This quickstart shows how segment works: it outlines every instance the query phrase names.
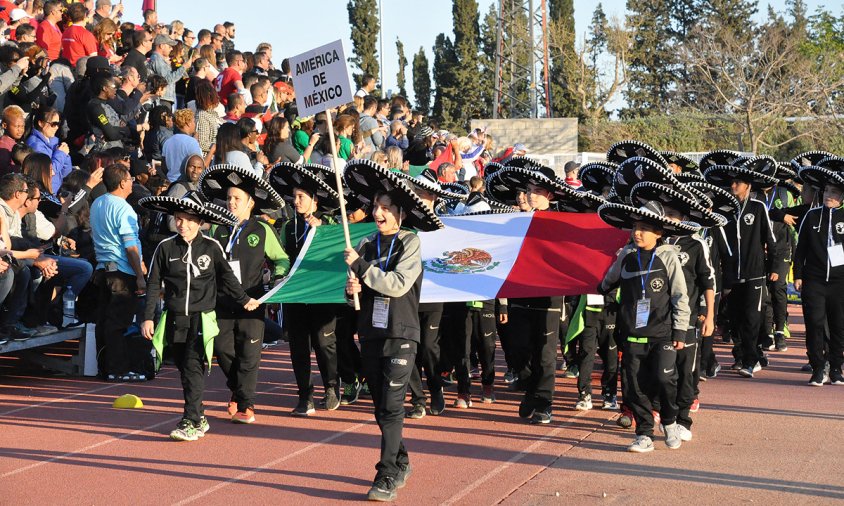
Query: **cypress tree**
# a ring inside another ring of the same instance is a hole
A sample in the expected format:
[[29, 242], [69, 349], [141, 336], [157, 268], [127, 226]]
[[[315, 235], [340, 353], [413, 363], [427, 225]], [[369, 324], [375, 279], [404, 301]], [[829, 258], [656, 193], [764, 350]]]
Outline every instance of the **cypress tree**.
[[[360, 80], [363, 74], [367, 73], [377, 77], [379, 73], [379, 63], [377, 45], [380, 28], [377, 7], [377, 0], [349, 0], [347, 8], [351, 32], [352, 50], [353, 56], [347, 59], [361, 71], [353, 75], [356, 85], [360, 88]], [[379, 83], [379, 88], [384, 84]]]
[[[581, 116], [578, 101], [574, 92], [574, 86], [577, 61], [575, 46], [576, 37], [573, 0], [549, 0], [549, 7], [550, 22], [553, 30], [558, 36], [554, 47], [549, 50], [550, 54], [551, 72], [550, 76], [551, 86], [551, 99], [552, 115], [556, 117], [576, 117]], [[544, 77], [538, 74], [537, 79], [541, 81]]]
[[438, 121], [443, 128], [449, 129], [453, 128], [453, 120], [455, 112], [455, 79], [454, 72], [457, 62], [454, 46], [450, 38], [441, 32], [436, 38], [433, 50], [434, 54], [433, 75], [435, 86], [434, 102], [432, 112], [433, 117]]
[[670, 0], [627, 0], [627, 24], [633, 32], [633, 40], [628, 61], [628, 85], [625, 95], [629, 107], [621, 113], [626, 117], [635, 117], [664, 112], [668, 109], [675, 78], [674, 73], [676, 62], [676, 50], [672, 45]]
[[429, 72], [429, 63], [423, 47], [420, 47], [418, 52], [414, 55], [412, 68], [413, 78], [413, 87], [416, 103], [416, 108], [425, 115], [428, 115], [430, 109], [431, 89], [431, 80]]
[[467, 129], [472, 118], [477, 117], [479, 108], [481, 104], [481, 91], [478, 85], [479, 77], [479, 13], [477, 0], [453, 0], [453, 8], [454, 52], [456, 60], [456, 64], [453, 69], [454, 75], [455, 96], [452, 97], [454, 105], [452, 115], [453, 126], [459, 129]]
[[396, 45], [398, 60], [397, 85], [399, 89], [398, 92], [401, 96], [407, 97], [405, 70], [408, 64], [408, 61], [405, 55], [403, 43], [397, 37], [396, 41]]

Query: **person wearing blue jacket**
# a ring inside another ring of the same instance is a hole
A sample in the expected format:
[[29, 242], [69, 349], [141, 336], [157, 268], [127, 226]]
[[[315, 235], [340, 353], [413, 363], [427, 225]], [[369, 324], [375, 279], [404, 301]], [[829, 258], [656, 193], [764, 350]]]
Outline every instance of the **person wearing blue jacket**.
[[51, 180], [51, 187], [55, 193], [60, 188], [63, 180], [73, 169], [68, 145], [60, 140], [56, 134], [60, 127], [61, 121], [58, 111], [50, 107], [43, 107], [34, 111], [32, 134], [26, 139], [26, 144], [36, 152], [48, 155], [52, 159], [53, 173]]

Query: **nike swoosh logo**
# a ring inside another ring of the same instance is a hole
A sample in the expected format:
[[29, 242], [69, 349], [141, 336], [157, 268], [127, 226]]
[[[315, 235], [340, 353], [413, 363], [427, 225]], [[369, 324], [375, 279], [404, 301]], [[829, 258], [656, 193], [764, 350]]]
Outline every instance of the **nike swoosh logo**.
[[[636, 277], [641, 277], [648, 276], [648, 271], [635, 271], [631, 272], [626, 270], [626, 266], [623, 266], [620, 275], [622, 279], [628, 279]], [[662, 269], [651, 269], [650, 274], [662, 271]]]
[[260, 340], [258, 339], [251, 339], [250, 342], [252, 344], [254, 344], [258, 342]]
[[672, 368], [670, 369], [663, 369], [663, 373], [665, 374], [669, 374], [673, 372], [675, 370]]
[[555, 332], [553, 331], [546, 333], [543, 335], [547, 336], [551, 335]]
[[438, 326], [430, 326], [429, 324], [429, 329], [432, 330], [436, 330], [440, 327]]
[[330, 336], [331, 335], [335, 333], [333, 331], [328, 333], [323, 333], [323, 336], [326, 337]]
[[391, 380], [389, 383], [389, 386], [392, 387], [399, 387], [403, 386], [403, 383], [397, 383]]
[[171, 262], [175, 262], [180, 260], [180, 258], [170, 258], [169, 261]]
[[484, 333], [484, 337], [488, 337], [492, 335], [493, 333], [491, 332], [489, 333]]
[[617, 344], [616, 346], [612, 346], [607, 349], [612, 350], [618, 349], [617, 348]]

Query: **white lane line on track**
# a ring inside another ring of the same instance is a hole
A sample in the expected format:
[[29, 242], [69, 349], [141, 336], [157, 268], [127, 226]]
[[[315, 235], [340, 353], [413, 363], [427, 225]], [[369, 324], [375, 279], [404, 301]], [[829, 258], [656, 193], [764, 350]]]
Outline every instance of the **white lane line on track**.
[[5, 473], [0, 475], [0, 479], [24, 472], [53, 462], [65, 459], [74, 455], [81, 454], [93, 449], [145, 432], [149, 431], [164, 425], [172, 424], [181, 419], [181, 414], [180, 416], [163, 421], [122, 435], [118, 437], [112, 438], [87, 446], [83, 448], [28, 465]]
[[[31, 405], [17, 408], [4, 412], [0, 413], [0, 418], [27, 410], [45, 406], [55, 403], [86, 395], [90, 395], [113, 388], [120, 386], [130, 385], [138, 383], [108, 383], [110, 384], [86, 391], [81, 392]], [[157, 377], [166, 377], [167, 373], [157, 375]]]
[[194, 495], [175, 503], [174, 506], [178, 506], [190, 503], [203, 498], [231, 484], [241, 481], [254, 475], [264, 470], [272, 468], [281, 463], [327, 444], [374, 421], [374, 417], [373, 419], [353, 425], [342, 431], [334, 434], [300, 449], [294, 452], [240, 474]]
[[509, 459], [504, 463], [489, 472], [462, 490], [458, 493], [442, 503], [444, 505], [450, 505], [459, 501], [471, 493], [479, 487], [497, 475], [505, 471], [512, 465], [517, 463], [535, 451], [549, 440], [555, 437], [564, 430], [571, 426], [578, 418], [588, 412], [584, 411], [576, 414], [566, 423], [556, 428], [530, 445], [526, 448]]

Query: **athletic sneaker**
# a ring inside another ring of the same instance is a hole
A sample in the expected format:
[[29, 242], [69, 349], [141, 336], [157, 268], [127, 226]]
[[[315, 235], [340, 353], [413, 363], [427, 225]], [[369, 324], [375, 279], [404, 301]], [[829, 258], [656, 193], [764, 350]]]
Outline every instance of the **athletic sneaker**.
[[458, 396], [454, 403], [454, 407], [460, 409], [467, 409], [472, 406], [472, 403], [470, 394], [458, 394]]
[[48, 324], [44, 324], [38, 326], [33, 329], [35, 332], [34, 337], [46, 336], [58, 332], [58, 328], [54, 326]]
[[574, 408], [579, 411], [587, 411], [592, 409], [593, 407], [591, 395], [585, 394], [587, 395], [581, 395]]
[[426, 415], [426, 411], [425, 406], [416, 404], [411, 409], [411, 410], [406, 413], [406, 417], [412, 419], [421, 419]]
[[722, 368], [720, 364], [716, 363], [715, 367], [710, 369], [706, 372], [705, 377], [708, 379], [712, 379], [716, 378], [718, 374], [721, 370]]
[[227, 408], [227, 412], [230, 417], [232, 417], [236, 414], [238, 410], [238, 406], [236, 401], [233, 399], [228, 402]]
[[441, 381], [444, 386], [450, 386], [454, 385], [455, 381], [452, 372], [448, 371], [450, 372], [445, 372], [441, 373]]
[[403, 488], [406, 485], [407, 481], [412, 474], [412, 465], [409, 463], [405, 465], [399, 465], [399, 472], [395, 479], [395, 484], [397, 489]]
[[825, 375], [820, 371], [818, 372], [814, 372], [811, 377], [809, 382], [809, 386], [820, 387], [824, 385], [825, 379]]
[[549, 407], [542, 410], [535, 410], [530, 422], [532, 424], [549, 424], [552, 420], [551, 408]]
[[197, 434], [200, 438], [204, 436], [210, 429], [210, 425], [206, 417], [202, 416], [200, 419], [200, 423], [197, 427]]
[[244, 411], [240, 411], [236, 412], [233, 416], [231, 420], [235, 423], [246, 424], [250, 424], [255, 422], [254, 409], [248, 408]]
[[633, 427], [634, 423], [634, 419], [633, 414], [629, 407], [625, 405], [621, 405], [621, 415], [616, 422], [619, 427], [627, 429]]
[[174, 430], [170, 434], [170, 439], [177, 441], [195, 441], [199, 439], [199, 432], [193, 422], [187, 419], [182, 419]]
[[786, 340], [785, 334], [782, 332], [775, 332], [775, 350], [779, 352], [784, 352], [788, 350], [788, 346]]
[[521, 418], [530, 418], [534, 415], [535, 410], [532, 399], [528, 398], [528, 396], [524, 396], [520, 403], [518, 413]]
[[678, 424], [677, 430], [679, 435], [680, 441], [687, 442], [692, 440], [692, 433], [689, 429], [684, 426]]
[[757, 364], [759, 365], [760, 369], [763, 368], [768, 367], [770, 364], [769, 358], [767, 354], [763, 352]]
[[617, 396], [609, 394], [605, 394], [603, 397], [603, 401], [602, 410], [618, 410]]
[[738, 371], [742, 369], [743, 367], [741, 361], [736, 361], [731, 365], [731, 369], [735, 371]]
[[763, 363], [760, 361], [753, 366], [753, 372], [755, 373], [760, 371], [764, 368], [762, 367], [767, 367], [768, 363]]
[[754, 372], [756, 371], [754, 366], [749, 366], [748, 367], [744, 367], [738, 370], [738, 374], [743, 377], [748, 378], [753, 378]]
[[694, 399], [690, 407], [690, 412], [692, 413], [696, 413], [699, 411], [700, 407], [700, 403], [699, 399]]
[[579, 376], [579, 369], [577, 365], [573, 365], [567, 369], [565, 373], [565, 378], [578, 378]]
[[384, 476], [376, 479], [368, 493], [368, 500], [373, 501], [377, 501], [388, 502], [396, 500], [397, 496], [397, 488], [394, 477]]
[[812, 368], [811, 364], [807, 364], [809, 363], [802, 365], [801, 370], [803, 372], [812, 372]]
[[308, 416], [315, 413], [315, 409], [313, 401], [310, 399], [300, 399], [297, 405], [291, 413], [292, 416]]
[[654, 450], [653, 442], [651, 438], [645, 435], [639, 435], [627, 448], [628, 452], [643, 453], [650, 452]]
[[344, 384], [343, 391], [340, 402], [343, 405], [350, 405], [355, 403], [359, 398], [362, 385], [359, 380], [355, 378], [354, 382]]
[[830, 383], [833, 385], [844, 385], [844, 373], [843, 375], [841, 371], [833, 371], [830, 375]]
[[480, 380], [481, 378], [480, 372], [478, 368], [476, 367], [471, 369], [470, 374], [470, 378], [473, 380]]
[[665, 442], [666, 446], [670, 449], [677, 449], [681, 447], [682, 441], [680, 437], [678, 426], [680, 425], [675, 422], [671, 424], [662, 426], [663, 431], [665, 435]]
[[494, 392], [494, 387], [491, 383], [490, 385], [482, 385], [482, 403], [489, 404], [494, 403], [496, 399]]
[[512, 383], [516, 380], [516, 376], [512, 369], [509, 369], [504, 373], [503, 378], [503, 382], [508, 385]]
[[443, 392], [441, 390], [438, 392], [431, 392], [431, 402], [430, 411], [431, 415], [437, 416], [441, 414], [445, 409], [445, 401]]
[[652, 409], [652, 415], [654, 422], [654, 426], [659, 428], [660, 426], [661, 428], [661, 416], [659, 412], [657, 411], [653, 411]]
[[337, 395], [337, 391], [335, 387], [327, 388], [323, 401], [324, 409], [331, 411], [338, 409], [340, 405], [340, 401]]

